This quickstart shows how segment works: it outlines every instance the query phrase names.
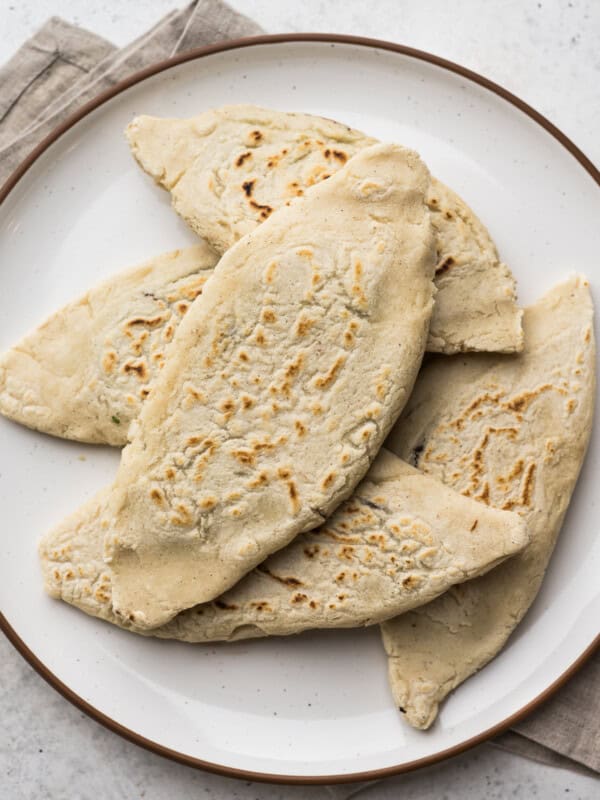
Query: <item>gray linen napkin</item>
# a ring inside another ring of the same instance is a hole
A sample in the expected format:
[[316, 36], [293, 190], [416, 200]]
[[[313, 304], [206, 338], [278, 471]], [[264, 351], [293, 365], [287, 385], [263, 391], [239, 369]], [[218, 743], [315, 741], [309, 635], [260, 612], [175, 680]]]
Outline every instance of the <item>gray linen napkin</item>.
[[[99, 36], [57, 18], [51, 18], [15, 55], [0, 71], [0, 184], [54, 127], [96, 95], [134, 72], [160, 60], [184, 51], [219, 41], [260, 34], [263, 30], [250, 19], [236, 12], [220, 0], [197, 0], [182, 10], [173, 11], [146, 33], [121, 50]], [[597, 653], [576, 676], [540, 709], [493, 742], [498, 747], [551, 765], [600, 772], [600, 653]], [[333, 798], [348, 798], [359, 791], [367, 796], [371, 784], [353, 784], [328, 788]]]
[[61, 122], [91, 99], [131, 74], [151, 64], [190, 49], [224, 40], [256, 35], [263, 32], [260, 26], [219, 0], [197, 0], [182, 10], [172, 12], [147, 32], [120, 50], [96, 35], [56, 18], [50, 19], [17, 53], [0, 71], [0, 186], [29, 153]]

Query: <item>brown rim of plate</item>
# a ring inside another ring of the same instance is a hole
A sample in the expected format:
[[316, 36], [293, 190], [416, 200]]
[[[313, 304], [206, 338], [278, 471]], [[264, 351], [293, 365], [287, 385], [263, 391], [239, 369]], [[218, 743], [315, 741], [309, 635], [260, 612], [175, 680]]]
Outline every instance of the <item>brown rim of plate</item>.
[[[576, 145], [547, 119], [533, 108], [504, 88], [477, 73], [448, 60], [421, 50], [381, 40], [337, 34], [296, 33], [257, 36], [228, 41], [190, 51], [159, 62], [133, 74], [88, 102], [56, 127], [50, 134], [41, 141], [15, 170], [0, 189], [0, 204], [4, 201], [13, 188], [35, 162], [55, 141], [84, 117], [107, 101], [136, 84], [174, 66], [213, 54], [252, 46], [298, 42], [315, 42], [361, 46], [390, 51], [426, 62], [459, 75], [501, 97], [535, 121], [559, 142], [579, 163], [600, 187], [600, 172]], [[27, 646], [0, 612], [0, 628], [14, 646], [43, 679], [73, 704], [97, 722], [126, 739], [156, 754], [186, 765], [229, 777], [263, 782], [304, 785], [353, 782], [379, 779], [429, 766], [461, 753], [501, 733], [536, 709], [566, 683], [600, 646], [600, 634], [561, 676], [530, 702], [503, 721], [475, 736], [436, 754], [395, 766], [356, 773], [316, 776], [282, 775], [248, 771], [204, 761], [167, 748], [142, 736], [105, 715], [71, 690], [48, 669]]]

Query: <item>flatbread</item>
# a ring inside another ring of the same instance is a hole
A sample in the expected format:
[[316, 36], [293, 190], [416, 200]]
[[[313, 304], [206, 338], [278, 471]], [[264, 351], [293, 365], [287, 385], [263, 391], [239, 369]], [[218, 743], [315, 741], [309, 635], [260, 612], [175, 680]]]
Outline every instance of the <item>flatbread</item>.
[[[523, 547], [528, 539], [526, 526], [517, 514], [491, 509], [461, 496], [382, 449], [354, 494], [319, 529], [299, 535], [287, 547], [272, 556], [215, 601], [183, 611], [167, 624], [150, 632], [154, 636], [198, 642], [293, 634], [309, 628], [335, 628], [373, 624], [426, 602], [456, 583], [480, 574]], [[111, 572], [102, 559], [107, 491], [102, 492], [41, 540], [40, 554], [46, 589], [51, 594], [94, 616], [122, 626], [130, 627], [112, 612]]]
[[483, 578], [458, 586], [430, 604], [382, 625], [384, 645], [389, 657], [389, 674], [395, 701], [412, 725], [426, 729], [436, 717], [439, 702], [453, 689], [497, 655], [533, 601], [539, 589], [583, 461], [591, 429], [595, 389], [595, 352], [592, 303], [586, 279], [573, 276], [525, 311], [525, 350], [521, 356], [504, 358], [484, 356], [432, 361], [422, 372], [407, 407], [386, 444], [398, 455], [460, 492], [490, 506], [517, 511], [527, 523], [532, 541], [524, 551]]
[[219, 257], [203, 243], [194, 247], [164, 254], [132, 269], [120, 273], [91, 290], [78, 300], [67, 305], [0, 357], [0, 413], [20, 423], [48, 434], [86, 442], [125, 445], [130, 422], [137, 417], [164, 362], [168, 346], [180, 321], [202, 289]]
[[[207, 239], [220, 253], [225, 251], [242, 236], [250, 232], [276, 209], [290, 203], [308, 188], [338, 171], [351, 157], [377, 141], [339, 123], [311, 115], [276, 112], [249, 105], [236, 105], [208, 111], [189, 119], [164, 119], [147, 116], [136, 117], [125, 131], [133, 154], [143, 169], [171, 194], [174, 208], [198, 235]], [[515, 352], [522, 348], [521, 312], [516, 306], [515, 281], [508, 267], [501, 262], [490, 235], [475, 214], [452, 190], [433, 178], [427, 198], [435, 231], [438, 255], [435, 283], [438, 289], [427, 348], [431, 352], [453, 353], [468, 350]]]
[[432, 307], [434, 256], [432, 231], [424, 199], [430, 176], [416, 153], [394, 145], [377, 145], [362, 152], [328, 181], [314, 187], [291, 207], [283, 209], [225, 253], [205, 287], [201, 301], [192, 305], [179, 326], [166, 363], [131, 432], [110, 498], [111, 528], [105, 537], [106, 557], [113, 574], [113, 608], [142, 628], [158, 627], [183, 609], [215, 598], [297, 534], [319, 525], [363, 477], [410, 393], [423, 355]]

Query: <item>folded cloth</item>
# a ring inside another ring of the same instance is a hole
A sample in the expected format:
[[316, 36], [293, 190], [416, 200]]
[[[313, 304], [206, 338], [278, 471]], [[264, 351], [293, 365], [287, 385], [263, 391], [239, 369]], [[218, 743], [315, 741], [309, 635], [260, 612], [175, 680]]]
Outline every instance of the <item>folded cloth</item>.
[[181, 10], [172, 12], [142, 36], [120, 50], [99, 36], [57, 18], [51, 18], [15, 55], [0, 71], [0, 186], [35, 147], [61, 122], [103, 91], [142, 68], [185, 51], [219, 41], [257, 35], [264, 31], [257, 24], [219, 0], [197, 0]]
[[[35, 147], [62, 121], [97, 95], [133, 73], [151, 64], [182, 52], [219, 41], [261, 34], [263, 30], [250, 19], [236, 12], [220, 0], [197, 0], [182, 10], [172, 12], [147, 32], [121, 50], [97, 35], [57, 18], [51, 18], [15, 55], [0, 71], [0, 186]], [[558, 693], [509, 732], [496, 738], [492, 744], [550, 765], [600, 772], [600, 653], [597, 653]], [[336, 796], [345, 797], [366, 787], [362, 784], [330, 789]]]

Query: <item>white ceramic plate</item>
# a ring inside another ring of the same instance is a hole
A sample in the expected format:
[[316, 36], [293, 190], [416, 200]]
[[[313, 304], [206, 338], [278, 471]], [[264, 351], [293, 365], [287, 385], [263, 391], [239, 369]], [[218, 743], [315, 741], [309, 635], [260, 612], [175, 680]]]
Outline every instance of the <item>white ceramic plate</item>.
[[[574, 666], [598, 635], [600, 548], [597, 488], [600, 445], [597, 424], [587, 461], [541, 594], [502, 654], [449, 698], [432, 730], [424, 734], [408, 728], [395, 708], [387, 684], [385, 659], [377, 630], [311, 633], [294, 638], [212, 646], [196, 646], [139, 638], [97, 621], [44, 595], [36, 554], [37, 537], [114, 477], [119, 452], [54, 440], [0, 419], [0, 498], [2, 517], [0, 548], [0, 599], [6, 630], [17, 645], [53, 684], [99, 720], [142, 744], [185, 761], [215, 769], [263, 773], [263, 777], [323, 780], [375, 771], [408, 769], [462, 749], [519, 714]], [[251, 102], [279, 109], [305, 111], [336, 118], [385, 140], [395, 140], [418, 149], [435, 175], [458, 191], [484, 220], [518, 279], [520, 301], [526, 305], [574, 268], [587, 273], [596, 292], [600, 286], [600, 187], [564, 144], [510, 101], [458, 72], [410, 53], [349, 41], [281, 41], [277, 39], [210, 53], [156, 73], [118, 92], [59, 136], [21, 177], [0, 208], [0, 348], [6, 348], [55, 309], [117, 269], [195, 240], [169, 207], [169, 199], [133, 162], [121, 131], [135, 113], [184, 117], [224, 103]]]

